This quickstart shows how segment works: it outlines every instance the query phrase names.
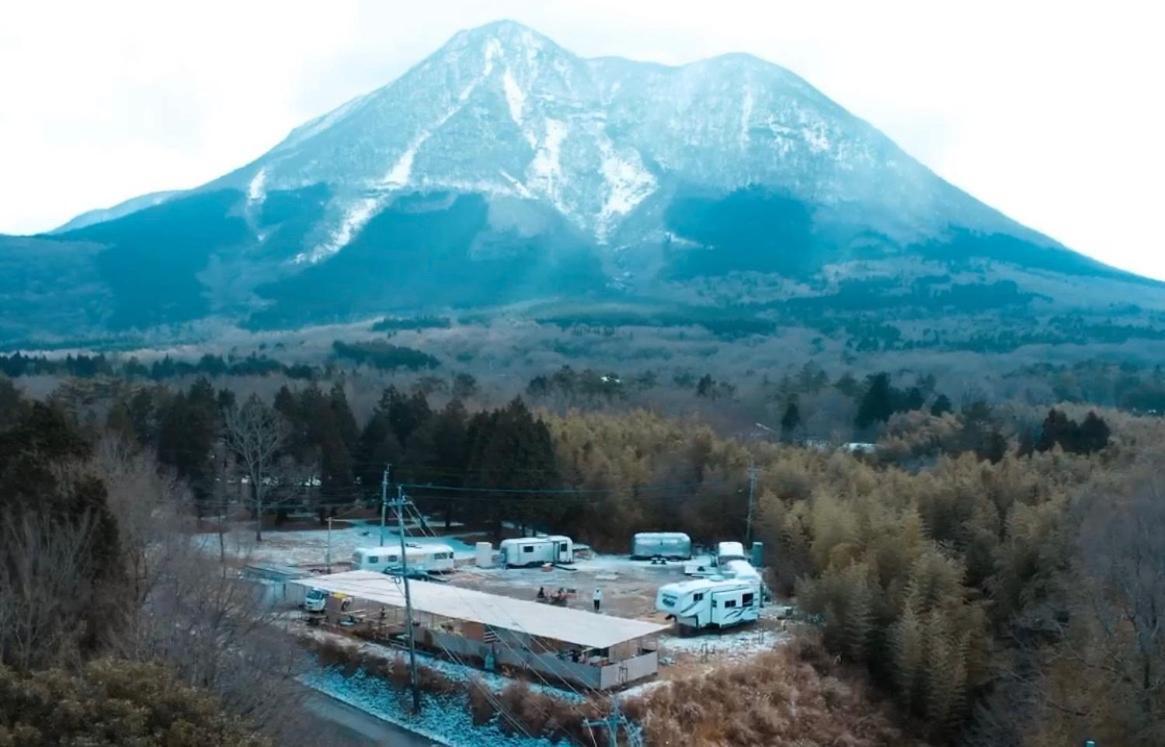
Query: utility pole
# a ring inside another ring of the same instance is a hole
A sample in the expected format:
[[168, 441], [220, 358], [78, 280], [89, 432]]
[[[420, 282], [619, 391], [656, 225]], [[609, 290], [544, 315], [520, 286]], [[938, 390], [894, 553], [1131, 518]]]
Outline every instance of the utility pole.
[[753, 532], [753, 525], [755, 509], [755, 497], [757, 478], [759, 474], [759, 470], [751, 460], [748, 470], [749, 487], [746, 526], [746, 546], [751, 552]]
[[[619, 728], [625, 722], [620, 710], [618, 699], [612, 696], [612, 707], [606, 718], [585, 720], [583, 723], [589, 728], [601, 728], [606, 730], [608, 747], [618, 747]], [[629, 744], [634, 745], [642, 745], [635, 730], [628, 728], [627, 733]]]
[[[403, 511], [406, 501], [402, 486], [398, 485], [398, 494], [394, 505], [397, 517], [401, 556], [401, 575], [404, 592], [406, 612], [407, 636], [409, 652], [410, 678], [414, 713], [419, 713], [420, 707], [413, 621], [408, 570]], [[387, 481], [387, 468], [385, 473]]]
[[333, 517], [329, 516], [327, 519], [328, 529], [327, 536], [326, 555], [325, 560], [326, 572], [330, 575], [331, 553], [331, 541]]
[[389, 474], [391, 468], [391, 464], [387, 464], [382, 475], [382, 491], [380, 536], [379, 545], [384, 546], [387, 503], [387, 493]]

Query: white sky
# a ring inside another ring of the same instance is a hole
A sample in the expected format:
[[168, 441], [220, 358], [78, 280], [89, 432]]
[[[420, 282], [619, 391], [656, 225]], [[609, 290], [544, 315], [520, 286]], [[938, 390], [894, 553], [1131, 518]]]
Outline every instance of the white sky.
[[1165, 46], [1160, 35], [1165, 16], [1156, 3], [1132, 0], [1087, 3], [983, 0], [959, 3], [927, 1], [627, 0], [431, 0], [427, 2], [248, 0], [186, 2], [0, 0], [0, 233], [27, 233], [52, 228], [78, 213], [151, 191], [195, 186], [251, 160], [276, 143], [293, 127], [395, 77], [438, 47], [457, 30], [505, 17], [526, 23], [576, 53], [680, 63], [734, 50], [753, 53], [796, 72], [845, 107], [874, 124], [942, 176], [1018, 220], [1102, 261], [1165, 279], [1165, 242], [1157, 225], [1165, 192]]

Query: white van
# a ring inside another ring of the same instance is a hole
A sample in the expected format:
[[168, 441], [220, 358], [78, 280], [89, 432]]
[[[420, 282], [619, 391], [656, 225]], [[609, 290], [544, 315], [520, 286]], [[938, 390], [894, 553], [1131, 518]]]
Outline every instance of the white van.
[[[450, 546], [442, 544], [408, 544], [405, 549], [409, 571], [437, 573], [451, 572], [455, 569], [454, 552]], [[401, 567], [399, 546], [389, 545], [385, 546], [358, 548], [353, 553], [353, 569], [382, 572], [388, 570], [397, 570]]]
[[716, 578], [691, 580], [664, 585], [657, 592], [656, 609], [676, 621], [678, 625], [695, 630], [710, 628], [725, 628], [758, 620], [760, 604], [760, 592], [753, 582], [745, 580]]
[[572, 540], [567, 536], [553, 536], [507, 539], [501, 542], [500, 549], [504, 565], [508, 567], [526, 567], [547, 564], [569, 564], [574, 562], [574, 548]]

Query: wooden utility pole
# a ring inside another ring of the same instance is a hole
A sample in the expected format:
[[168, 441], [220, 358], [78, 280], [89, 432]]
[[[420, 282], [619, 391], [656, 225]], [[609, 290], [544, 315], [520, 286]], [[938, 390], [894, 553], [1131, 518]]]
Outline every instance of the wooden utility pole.
[[407, 549], [405, 539], [404, 510], [406, 500], [402, 486], [398, 485], [398, 494], [394, 505], [397, 517], [401, 556], [401, 565], [400, 570], [405, 600], [408, 648], [409, 650], [410, 680], [414, 713], [420, 713], [420, 698], [418, 683], [413, 620], [407, 559]]
[[382, 474], [381, 509], [381, 516], [379, 546], [383, 546], [385, 542], [385, 535], [386, 515], [388, 499], [387, 496], [388, 483], [391, 464], [387, 464]]
[[746, 548], [751, 552], [753, 537], [753, 527], [755, 508], [757, 478], [759, 474], [759, 469], [751, 461], [748, 470], [748, 477], [749, 481], [748, 494], [748, 502], [746, 524]]
[[329, 516], [327, 519], [328, 529], [327, 536], [326, 555], [325, 559], [326, 573], [331, 574], [331, 541], [333, 517]]

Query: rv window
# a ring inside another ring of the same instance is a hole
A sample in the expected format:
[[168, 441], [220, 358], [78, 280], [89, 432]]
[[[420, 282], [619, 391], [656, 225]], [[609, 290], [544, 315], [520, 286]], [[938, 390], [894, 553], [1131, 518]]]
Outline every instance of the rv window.
[[695, 602], [699, 602], [703, 600], [705, 595], [701, 592], [702, 593], [695, 593], [693, 596], [693, 601]]
[[747, 593], [742, 596], [741, 605], [747, 607], [752, 606], [754, 599], [754, 595], [751, 593]]
[[735, 608], [736, 606], [736, 600], [726, 600], [724, 604], [725, 609], [726, 608]]
[[522, 551], [525, 553], [533, 553], [535, 547], [528, 545], [527, 546], [523, 546]]
[[395, 555], [391, 555], [387, 557], [387, 562], [397, 562], [399, 558]]
[[566, 552], [568, 551], [568, 547], [567, 543], [564, 542], [559, 544], [559, 548], [560, 552]]
[[379, 563], [378, 562], [378, 557], [376, 556], [369, 556], [367, 559], [368, 563], [373, 564]]

